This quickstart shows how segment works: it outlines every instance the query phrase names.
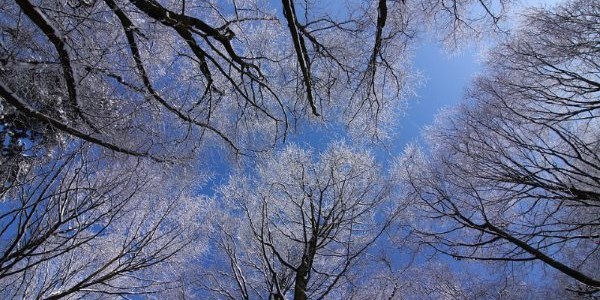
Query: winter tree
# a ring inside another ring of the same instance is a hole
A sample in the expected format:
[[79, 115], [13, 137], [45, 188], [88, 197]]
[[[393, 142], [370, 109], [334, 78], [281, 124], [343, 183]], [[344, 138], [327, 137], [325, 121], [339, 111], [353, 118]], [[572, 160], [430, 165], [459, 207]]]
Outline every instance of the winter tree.
[[56, 150], [21, 174], [4, 193], [0, 218], [0, 296], [5, 299], [48, 299], [89, 297], [93, 298], [163, 292], [177, 288], [181, 264], [199, 254], [204, 248], [200, 235], [201, 224], [198, 218], [202, 209], [180, 184], [187, 182], [181, 173], [176, 180], [155, 167], [127, 157], [117, 160], [114, 156], [108, 159], [88, 144], [69, 143], [69, 146]]
[[364, 276], [361, 272], [369, 258], [368, 251], [378, 240], [398, 211], [390, 200], [388, 186], [372, 156], [365, 152], [353, 150], [344, 145], [334, 144], [317, 156], [310, 151], [291, 146], [278, 155], [267, 156], [257, 167], [257, 177], [240, 175], [230, 178], [229, 182], [219, 193], [214, 203], [212, 220], [214, 228], [211, 240], [211, 258], [216, 265], [198, 274], [201, 288], [215, 298], [246, 299], [268, 298], [281, 299], [310, 299], [328, 297], [348, 297], [351, 290], [359, 288]]
[[600, 4], [596, 1], [570, 1], [551, 10], [540, 9], [529, 12], [513, 36], [490, 52], [485, 73], [477, 79], [469, 91], [466, 103], [454, 110], [440, 115], [436, 124], [427, 131], [431, 154], [431, 158], [415, 147], [409, 147], [398, 163], [398, 175], [408, 197], [415, 200], [415, 225], [422, 242], [438, 251], [459, 259], [474, 259], [492, 261], [540, 262], [560, 272], [565, 288], [581, 294], [598, 293], [600, 278], [597, 267], [600, 242], [599, 220], [600, 212], [600, 104], [600, 59], [599, 44]]

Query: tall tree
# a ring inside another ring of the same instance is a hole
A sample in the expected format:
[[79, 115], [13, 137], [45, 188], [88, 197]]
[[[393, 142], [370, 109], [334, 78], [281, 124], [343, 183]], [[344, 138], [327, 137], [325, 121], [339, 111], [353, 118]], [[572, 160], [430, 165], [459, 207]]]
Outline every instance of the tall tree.
[[308, 299], [347, 295], [353, 285], [359, 285], [360, 272], [356, 273], [368, 259], [367, 252], [389, 226], [396, 211], [390, 202], [388, 186], [380, 174], [380, 169], [368, 153], [355, 151], [343, 145], [335, 144], [316, 157], [312, 152], [291, 146], [278, 155], [268, 157], [258, 166], [257, 177], [235, 175], [221, 191], [215, 204], [213, 223], [215, 227], [212, 243], [215, 266], [203, 272], [200, 286], [217, 298], [245, 299], [266, 298], [283, 299], [287, 298]]
[[424, 242], [441, 252], [460, 259], [520, 261], [538, 261], [557, 270], [577, 285], [566, 288], [582, 293], [597, 293], [600, 286], [600, 275], [597, 268], [600, 243], [600, 155], [600, 91], [599, 44], [600, 4], [596, 1], [572, 1], [550, 10], [540, 9], [529, 12], [518, 29], [511, 38], [490, 52], [485, 73], [477, 79], [468, 93], [467, 102], [455, 110], [439, 116], [437, 124], [428, 130], [431, 159], [414, 147], [407, 150], [399, 165], [399, 175], [409, 196], [417, 200], [416, 214], [438, 222], [417, 227]]
[[23, 173], [3, 195], [0, 223], [0, 296], [6, 299], [56, 299], [66, 297], [115, 297], [139, 294], [157, 293], [177, 287], [178, 263], [191, 259], [203, 249], [199, 234], [201, 224], [197, 218], [200, 213], [198, 203], [178, 184], [185, 182], [182, 175], [176, 181], [149, 165], [127, 157], [116, 160], [114, 156], [105, 157], [88, 144], [78, 145], [71, 143], [68, 147], [56, 150]]

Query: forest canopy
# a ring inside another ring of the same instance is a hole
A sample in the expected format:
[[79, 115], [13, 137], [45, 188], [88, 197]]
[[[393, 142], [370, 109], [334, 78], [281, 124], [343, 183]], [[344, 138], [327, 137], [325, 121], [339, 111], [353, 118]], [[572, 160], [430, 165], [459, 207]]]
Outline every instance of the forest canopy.
[[[7, 299], [418, 299], [531, 299], [600, 297], [600, 77], [600, 2], [571, 0], [553, 6], [511, 9], [519, 6], [511, 0], [294, 1], [230, 0], [0, 0], [0, 257], [0, 297]], [[389, 153], [410, 114], [403, 115], [420, 79], [412, 64], [413, 53], [424, 38], [434, 39], [452, 53], [478, 40], [490, 45], [484, 52], [484, 66], [467, 89], [460, 104], [437, 113], [436, 121], [423, 132], [424, 141], [405, 145], [402, 153]]]

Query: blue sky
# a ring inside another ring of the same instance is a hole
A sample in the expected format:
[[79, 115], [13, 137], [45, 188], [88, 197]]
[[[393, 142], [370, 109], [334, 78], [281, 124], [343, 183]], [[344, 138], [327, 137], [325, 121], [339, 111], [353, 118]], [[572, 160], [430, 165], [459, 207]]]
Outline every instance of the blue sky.
[[473, 78], [482, 67], [477, 58], [479, 50], [474, 46], [466, 48], [461, 52], [451, 56], [445, 53], [440, 45], [431, 41], [425, 41], [415, 49], [415, 56], [413, 60], [414, 68], [420, 72], [424, 80], [416, 90], [416, 96], [409, 99], [405, 116], [399, 119], [399, 134], [394, 146], [396, 151], [401, 151], [406, 143], [419, 139], [423, 128], [432, 123], [436, 114], [441, 108], [455, 105], [460, 102], [464, 91]]

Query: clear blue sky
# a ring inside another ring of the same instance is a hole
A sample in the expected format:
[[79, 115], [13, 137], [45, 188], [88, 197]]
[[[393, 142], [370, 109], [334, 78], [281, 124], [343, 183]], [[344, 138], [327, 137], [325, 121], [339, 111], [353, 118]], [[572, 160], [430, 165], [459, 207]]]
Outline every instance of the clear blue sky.
[[444, 52], [440, 45], [429, 41], [425, 41], [415, 49], [415, 56], [413, 60], [414, 68], [422, 74], [423, 80], [421, 84], [416, 90], [416, 96], [409, 99], [405, 116], [399, 119], [399, 134], [394, 146], [395, 150], [401, 150], [407, 142], [418, 140], [423, 128], [433, 122], [435, 115], [441, 108], [455, 105], [461, 100], [464, 91], [472, 79], [481, 68], [477, 58], [478, 50], [474, 47], [465, 48], [461, 53], [450, 56]]

